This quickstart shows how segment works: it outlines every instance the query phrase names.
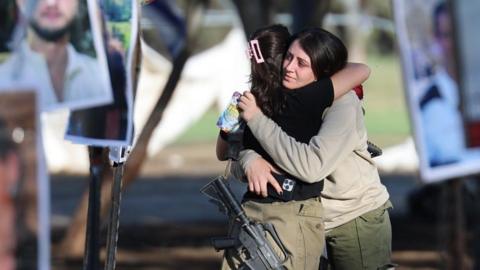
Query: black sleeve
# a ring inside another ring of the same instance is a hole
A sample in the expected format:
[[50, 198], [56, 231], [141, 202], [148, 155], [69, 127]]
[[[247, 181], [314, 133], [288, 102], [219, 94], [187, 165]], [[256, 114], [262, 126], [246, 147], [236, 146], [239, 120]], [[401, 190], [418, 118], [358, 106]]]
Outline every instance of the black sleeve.
[[226, 131], [220, 130], [219, 134], [222, 139], [226, 141], [228, 141], [228, 133], [224, 132]]
[[315, 115], [322, 115], [325, 109], [331, 106], [333, 102], [334, 98], [334, 93], [333, 84], [330, 78], [324, 78], [310, 84], [306, 90], [307, 93], [303, 101], [307, 108]]

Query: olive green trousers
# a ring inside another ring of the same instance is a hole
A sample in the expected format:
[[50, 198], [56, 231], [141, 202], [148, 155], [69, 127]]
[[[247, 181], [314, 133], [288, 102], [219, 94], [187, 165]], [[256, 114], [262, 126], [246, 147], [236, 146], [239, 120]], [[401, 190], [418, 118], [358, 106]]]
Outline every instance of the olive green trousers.
[[334, 270], [376, 270], [393, 269], [393, 265], [391, 262], [391, 238], [392, 240], [391, 225], [388, 210], [393, 207], [389, 200], [385, 204], [376, 209], [366, 213], [345, 224], [332, 229], [326, 232], [326, 243], [329, 265], [329, 269]]

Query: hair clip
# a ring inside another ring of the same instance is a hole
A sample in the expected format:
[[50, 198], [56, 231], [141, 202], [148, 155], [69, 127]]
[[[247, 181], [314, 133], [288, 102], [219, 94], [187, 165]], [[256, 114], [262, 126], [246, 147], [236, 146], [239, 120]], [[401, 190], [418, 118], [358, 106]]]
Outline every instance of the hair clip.
[[265, 62], [259, 46], [259, 43], [257, 39], [254, 39], [249, 42], [249, 44], [247, 50], [246, 49], [247, 56], [250, 60], [252, 57], [252, 55], [255, 59], [256, 63], [261, 63]]

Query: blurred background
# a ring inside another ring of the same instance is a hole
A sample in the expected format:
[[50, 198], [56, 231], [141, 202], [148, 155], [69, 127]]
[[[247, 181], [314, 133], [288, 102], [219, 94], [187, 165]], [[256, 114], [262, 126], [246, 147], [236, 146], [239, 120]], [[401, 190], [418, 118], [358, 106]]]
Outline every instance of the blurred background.
[[[306, 0], [294, 1], [280, 0], [236, 1], [220, 0], [142, 0], [141, 5], [140, 29], [142, 36], [142, 56], [135, 101], [135, 134], [140, 142], [139, 135], [152, 124], [153, 131], [146, 141], [149, 150], [140, 157], [132, 155], [127, 163], [121, 210], [117, 258], [117, 269], [219, 269], [222, 254], [210, 247], [209, 237], [225, 235], [227, 218], [199, 192], [200, 188], [218, 175], [223, 173], [225, 163], [217, 161], [214, 152], [218, 130], [215, 124], [220, 111], [224, 108], [232, 92], [246, 90], [249, 68], [244, 52], [247, 36], [259, 27], [273, 23], [285, 23], [293, 33], [308, 26], [321, 26], [341, 37], [350, 52], [350, 61], [367, 63], [372, 71], [369, 79], [364, 85], [364, 107], [369, 139], [385, 151], [377, 160], [383, 183], [387, 186], [394, 208], [391, 212], [393, 232], [393, 262], [399, 265], [397, 269], [474, 269], [475, 259], [475, 224], [476, 187], [466, 187], [460, 211], [465, 212], [461, 217], [462, 239], [455, 236], [451, 218], [446, 210], [450, 199], [443, 186], [436, 185], [424, 186], [418, 177], [418, 161], [411, 135], [409, 118], [402, 81], [401, 62], [397, 48], [392, 2], [383, 0]], [[88, 155], [85, 146], [61, 145], [57, 151], [69, 150], [72, 158], [59, 164], [49, 161], [51, 186], [52, 228], [52, 269], [81, 269], [85, 236], [84, 230], [85, 200], [88, 189]], [[112, 23], [109, 27], [124, 40], [129, 40], [129, 34], [121, 24]], [[110, 16], [121, 18], [125, 0], [109, 0], [107, 5], [118, 5], [118, 12]], [[154, 110], [160, 110], [161, 116], [158, 122], [149, 123], [147, 118]], [[172, 95], [163, 106], [156, 106], [155, 102], [168, 92]], [[235, 192], [239, 195], [246, 189], [241, 183], [231, 182]], [[101, 235], [105, 235], [107, 220], [103, 214]], [[463, 263], [459, 268], [454, 263], [459, 259]], [[129, 162], [137, 167], [129, 171]], [[461, 258], [452, 258], [452, 254], [460, 254]]]

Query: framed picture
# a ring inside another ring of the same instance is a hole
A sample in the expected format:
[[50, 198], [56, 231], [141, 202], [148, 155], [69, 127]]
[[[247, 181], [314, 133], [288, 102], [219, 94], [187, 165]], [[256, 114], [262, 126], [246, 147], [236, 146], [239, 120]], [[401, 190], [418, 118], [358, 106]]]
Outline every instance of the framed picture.
[[48, 111], [61, 108], [78, 109], [111, 103], [113, 96], [111, 88], [103, 41], [100, 26], [97, 19], [98, 13], [98, 5], [96, 0], [74, 0], [53, 2], [45, 0], [10, 1], [1, 7], [0, 25], [5, 27], [0, 36], [0, 85], [30, 85], [39, 91], [39, 103], [41, 111]]
[[464, 48], [458, 46], [456, 37], [460, 31], [456, 31], [455, 16], [450, 3], [440, 0], [394, 0], [394, 11], [398, 44], [401, 54], [404, 82], [414, 138], [420, 162], [419, 166], [422, 179], [427, 182], [433, 182], [463, 176], [480, 172], [480, 148], [469, 143], [465, 123], [469, 119], [467, 104], [472, 101], [466, 101], [464, 84], [460, 83], [462, 76], [469, 73], [468, 68], [459, 58], [464, 52]]
[[480, 36], [476, 34], [478, 31], [477, 26], [479, 21], [478, 16], [480, 12], [480, 2], [476, 1], [470, 1], [460, 0], [451, 2], [451, 6], [453, 17], [453, 25], [456, 30], [456, 44], [458, 48], [458, 58], [459, 76], [458, 81], [461, 89], [462, 99], [462, 106], [464, 117], [467, 145], [471, 147], [480, 147], [480, 89], [478, 86], [480, 83], [480, 77], [477, 75], [480, 74], [480, 52], [478, 49], [480, 46]]
[[132, 144], [133, 123], [133, 80], [135, 69], [134, 56], [138, 38], [138, 21], [137, 0], [124, 1], [101, 0], [101, 16], [97, 17], [99, 26], [101, 25], [103, 41], [106, 46], [109, 75], [111, 79], [110, 84], [113, 91], [113, 103], [111, 104], [87, 109], [75, 110], [71, 112], [65, 138], [75, 143], [99, 146], [119, 146]]

